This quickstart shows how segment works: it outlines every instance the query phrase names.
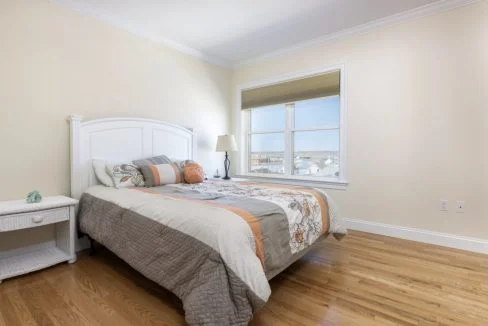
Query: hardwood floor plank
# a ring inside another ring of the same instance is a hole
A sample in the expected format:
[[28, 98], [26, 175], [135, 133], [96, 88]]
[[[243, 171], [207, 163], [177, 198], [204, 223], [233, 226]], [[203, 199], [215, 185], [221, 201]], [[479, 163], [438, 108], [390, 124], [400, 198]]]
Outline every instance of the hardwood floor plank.
[[[113, 301], [121, 305], [125, 305], [129, 304], [130, 310], [125, 312], [136, 316], [147, 325], [173, 325], [184, 321], [181, 303], [174, 295], [163, 289], [157, 284], [152, 282], [138, 274], [139, 277], [134, 278], [135, 271], [131, 269], [129, 270], [124, 262], [117, 270], [106, 264], [101, 268], [104, 272], [99, 280], [100, 284], [104, 284]], [[179, 304], [169, 306], [165, 305], [161, 305], [161, 300], [157, 296], [170, 297], [165, 302], [177, 301]], [[121, 276], [120, 269], [128, 271], [131, 273]], [[133, 292], [134, 286], [144, 290], [144, 291]], [[85, 271], [89, 276], [94, 271], [90, 269]], [[155, 296], [146, 296], [151, 292], [155, 293]], [[116, 265], [120, 265], [120, 260], [117, 259]]]
[[123, 326], [128, 326], [129, 324], [126, 320], [119, 317], [112, 305], [108, 303], [100, 296], [91, 292], [88, 296], [78, 281], [82, 276], [78, 273], [74, 273], [74, 275], [65, 276], [63, 275], [49, 280], [50, 285], [52, 286], [54, 290], [70, 307], [74, 307], [78, 313], [89, 310], [90, 314], [84, 314], [88, 321], [86, 322], [90, 325], [107, 325], [111, 323]]
[[10, 318], [7, 318], [8, 325], [15, 325], [16, 322], [21, 325], [32, 326], [37, 325], [37, 323], [30, 312], [29, 309], [17, 291], [13, 292], [8, 293], [8, 301], [4, 301], [0, 306], [4, 316], [10, 316]]
[[19, 293], [28, 310], [33, 317], [37, 325], [45, 326], [56, 325], [55, 319], [51, 313], [51, 309], [54, 307], [48, 307], [44, 300], [49, 299], [44, 295], [42, 285], [40, 287], [38, 283], [35, 285], [27, 285], [19, 290]]
[[[293, 326], [334, 325], [358, 326], [381, 325], [437, 325], [488, 326], [488, 255], [473, 253], [360, 232], [351, 232], [342, 242], [328, 239], [271, 281], [272, 294], [269, 301], [263, 309], [257, 312], [251, 322], [252, 326], [288, 325]], [[77, 263], [72, 265], [64, 264], [39, 272], [9, 280], [0, 285], [0, 325], [185, 325], [182, 304], [173, 294], [147, 279], [114, 255], [105, 250], [92, 258], [83, 252]]]

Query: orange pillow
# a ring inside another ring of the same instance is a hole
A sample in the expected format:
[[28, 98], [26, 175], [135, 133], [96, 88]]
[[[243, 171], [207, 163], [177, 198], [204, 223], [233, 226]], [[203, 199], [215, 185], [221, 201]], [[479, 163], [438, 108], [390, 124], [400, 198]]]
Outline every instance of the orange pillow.
[[200, 183], [204, 181], [205, 175], [203, 168], [198, 164], [196, 163], [190, 163], [185, 165], [183, 175], [184, 173], [184, 181], [187, 183], [191, 184]]

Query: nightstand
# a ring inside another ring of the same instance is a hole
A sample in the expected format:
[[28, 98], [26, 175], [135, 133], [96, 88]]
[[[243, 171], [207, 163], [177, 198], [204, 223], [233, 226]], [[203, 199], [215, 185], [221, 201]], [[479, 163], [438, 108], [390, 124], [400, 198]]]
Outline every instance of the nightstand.
[[68, 197], [57, 196], [44, 198], [40, 203], [28, 204], [23, 200], [0, 202], [0, 244], [7, 245], [7, 249], [0, 249], [0, 283], [8, 278], [42, 269], [65, 261], [72, 263], [76, 261], [75, 246], [75, 206], [79, 201]]

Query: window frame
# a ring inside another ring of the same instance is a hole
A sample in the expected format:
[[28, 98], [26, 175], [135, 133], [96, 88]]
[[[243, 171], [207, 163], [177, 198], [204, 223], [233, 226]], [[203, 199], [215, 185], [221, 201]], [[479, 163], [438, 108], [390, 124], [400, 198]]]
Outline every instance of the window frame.
[[[237, 176], [242, 178], [255, 179], [261, 181], [270, 181], [279, 183], [292, 184], [338, 189], [346, 189], [348, 183], [346, 177], [346, 169], [347, 165], [346, 156], [346, 77], [345, 64], [344, 64], [300, 72], [263, 81], [259, 81], [242, 85], [237, 87], [236, 95], [236, 136], [240, 148], [238, 161], [236, 166]], [[275, 130], [255, 132], [251, 133], [250, 127], [251, 123], [250, 115], [250, 110], [241, 110], [241, 97], [242, 91], [249, 89], [262, 87], [308, 77], [315, 75], [337, 71], [340, 70], [340, 111], [339, 134], [339, 154], [340, 160], [339, 177], [335, 178], [334, 177], [302, 176], [292, 174], [293, 164], [293, 156], [294, 152], [293, 139], [294, 132], [299, 131], [328, 130], [337, 130], [337, 128], [324, 128], [294, 129], [294, 105], [289, 105], [292, 103], [284, 103], [286, 116], [284, 130]], [[283, 132], [285, 137], [284, 166], [285, 174], [277, 174], [257, 173], [249, 172], [250, 157], [251, 151], [251, 134], [265, 133], [271, 133], [274, 132]]]

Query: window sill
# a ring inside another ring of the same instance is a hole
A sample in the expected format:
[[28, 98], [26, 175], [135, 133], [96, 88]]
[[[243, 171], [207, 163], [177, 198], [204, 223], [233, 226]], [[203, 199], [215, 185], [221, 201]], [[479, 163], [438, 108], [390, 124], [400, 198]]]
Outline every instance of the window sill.
[[278, 176], [268, 176], [248, 174], [246, 175], [236, 175], [235, 177], [249, 180], [259, 182], [264, 182], [285, 184], [311, 187], [329, 189], [342, 190], [346, 190], [348, 183], [346, 180], [342, 180], [321, 178], [292, 177]]

